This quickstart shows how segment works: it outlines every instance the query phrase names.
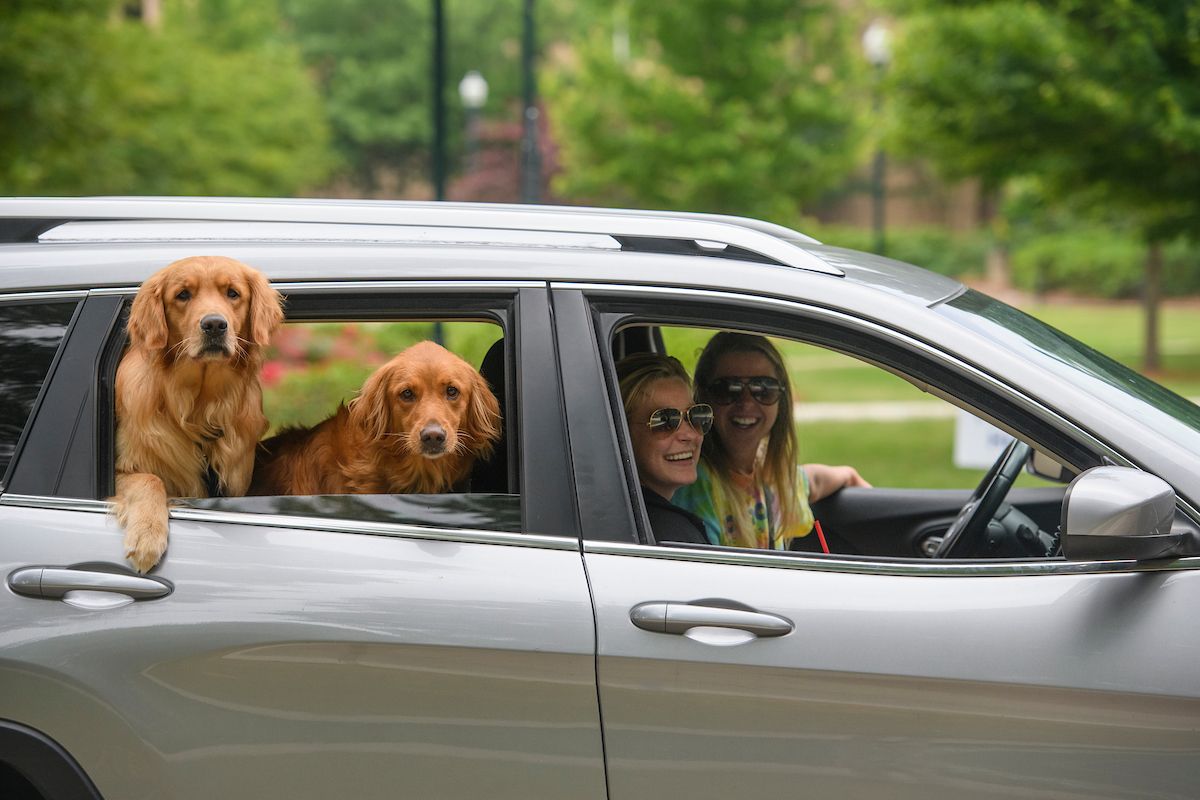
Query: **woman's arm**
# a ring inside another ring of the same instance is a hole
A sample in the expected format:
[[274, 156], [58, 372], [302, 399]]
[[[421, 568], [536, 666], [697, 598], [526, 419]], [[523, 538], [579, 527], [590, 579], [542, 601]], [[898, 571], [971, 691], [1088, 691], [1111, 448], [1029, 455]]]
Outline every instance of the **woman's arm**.
[[801, 467], [805, 472], [808, 479], [809, 491], [808, 503], [814, 503], [846, 486], [852, 486], [869, 488], [872, 486], [860, 476], [856, 469], [850, 466], [832, 466], [821, 464], [806, 464]]

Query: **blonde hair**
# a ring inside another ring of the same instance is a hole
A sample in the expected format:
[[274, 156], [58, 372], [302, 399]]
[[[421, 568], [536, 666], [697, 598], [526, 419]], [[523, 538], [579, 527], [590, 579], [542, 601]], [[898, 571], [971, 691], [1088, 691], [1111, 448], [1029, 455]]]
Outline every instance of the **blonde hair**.
[[632, 410], [647, 396], [656, 382], [666, 379], [682, 380], [690, 393], [693, 387], [686, 369], [679, 360], [673, 357], [655, 353], [642, 352], [629, 355], [616, 363], [616, 372], [625, 413], [627, 420]]
[[[698, 402], [711, 403], [707, 388], [715, 376], [717, 364], [728, 353], [758, 353], [769, 361], [782, 388], [776, 418], [767, 438], [765, 449], [761, 445], [755, 462], [762, 480], [775, 491], [782, 517], [781, 527], [786, 529], [799, 523], [800, 490], [797, 474], [798, 443], [793, 422], [792, 390], [783, 358], [771, 342], [763, 336], [724, 331], [716, 334], [709, 340], [698, 360], [695, 375], [696, 394]], [[732, 481], [732, 467], [729, 454], [721, 439], [718, 428], [714, 426], [704, 440], [702, 457], [709, 469], [718, 497], [714, 498], [718, 506], [729, 510], [739, 531], [749, 533], [752, 529], [746, 505], [738, 500], [739, 491]]]

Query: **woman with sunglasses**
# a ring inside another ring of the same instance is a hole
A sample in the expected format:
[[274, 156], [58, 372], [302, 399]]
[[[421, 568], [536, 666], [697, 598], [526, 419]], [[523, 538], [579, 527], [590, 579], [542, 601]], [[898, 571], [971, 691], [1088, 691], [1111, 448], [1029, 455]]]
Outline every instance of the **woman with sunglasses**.
[[721, 331], [708, 342], [698, 361], [696, 369], [697, 400], [714, 407], [713, 429], [704, 444], [697, 480], [676, 493], [674, 502], [704, 518], [710, 541], [723, 545], [787, 550], [792, 539], [807, 535], [814, 525], [810, 504], [846, 486], [870, 486], [853, 467], [810, 464], [797, 468], [797, 439], [793, 422], [791, 389], [783, 359], [776, 348], [763, 336]]
[[617, 375], [645, 505], [655, 539], [659, 541], [678, 541], [707, 544], [704, 523], [699, 517], [671, 503], [670, 498], [677, 489], [696, 480], [696, 470], [704, 435], [712, 425], [712, 408], [693, 404], [691, 383], [686, 370], [676, 358], [650, 353], [638, 353], [627, 357], [616, 364]]

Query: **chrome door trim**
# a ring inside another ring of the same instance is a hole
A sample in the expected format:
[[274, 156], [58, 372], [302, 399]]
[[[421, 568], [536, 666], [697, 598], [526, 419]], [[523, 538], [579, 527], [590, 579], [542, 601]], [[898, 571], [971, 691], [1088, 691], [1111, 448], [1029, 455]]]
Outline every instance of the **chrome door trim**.
[[[524, 280], [436, 280], [423, 279], [411, 281], [381, 280], [307, 281], [271, 281], [272, 287], [285, 292], [312, 292], [345, 293], [367, 291], [411, 291], [434, 290], [443, 291], [451, 288], [456, 292], [482, 290], [501, 292], [527, 288], [547, 288], [547, 281]], [[110, 287], [93, 289], [88, 292], [65, 292], [60, 294], [97, 295], [135, 295], [139, 286], [125, 287]], [[0, 294], [0, 301], [5, 297]]]
[[92, 289], [87, 292], [91, 296], [112, 296], [135, 295], [139, 289], [138, 285], [133, 286], [119, 287], [105, 287]]
[[[170, 508], [170, 517], [175, 520], [240, 525], [387, 536], [402, 538], [513, 546], [555, 550], [579, 551], [579, 542], [577, 538], [466, 529], [426, 527], [393, 523], [379, 523], [362, 521], [184, 508]], [[8, 494], [0, 495], [0, 505], [104, 514], [111, 512], [111, 503], [96, 500]]]
[[1116, 561], [1110, 562], [1021, 561], [998, 562], [943, 560], [924, 563], [916, 560], [894, 561], [857, 559], [845, 556], [815, 556], [796, 553], [774, 553], [746, 548], [744, 553], [712, 549], [595, 541], [583, 542], [583, 553], [588, 553], [727, 565], [750, 566], [811, 571], [921, 577], [998, 577], [1041, 575], [1067, 575], [1194, 570], [1200, 568], [1200, 557], [1190, 557], [1161, 562]]
[[88, 296], [89, 292], [81, 289], [77, 290], [46, 291], [38, 292], [13, 292], [0, 294], [0, 302], [22, 302], [52, 300], [81, 300]]
[[384, 280], [378, 281], [368, 280], [271, 282], [271, 286], [282, 292], [311, 292], [344, 293], [359, 292], [364, 290], [388, 292], [392, 291], [453, 290], [457, 293], [476, 290], [484, 290], [500, 292], [521, 289], [547, 289], [547, 282], [534, 280], [434, 280], [424, 279], [411, 281]]

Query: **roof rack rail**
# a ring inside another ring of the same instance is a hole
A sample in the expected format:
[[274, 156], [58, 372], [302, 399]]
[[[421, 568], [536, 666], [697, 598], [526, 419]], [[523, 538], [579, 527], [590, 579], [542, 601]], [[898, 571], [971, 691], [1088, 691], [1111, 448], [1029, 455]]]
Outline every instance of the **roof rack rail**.
[[622, 249], [711, 256], [798, 268], [841, 277], [845, 272], [804, 249], [801, 245], [816, 241], [789, 229], [761, 221], [717, 215], [575, 207], [487, 204], [422, 203], [349, 200], [141, 197], [89, 198], [0, 198], [0, 242], [28, 242], [59, 224], [78, 221], [190, 221], [327, 223], [483, 229], [608, 235], [622, 242]]
[[715, 257], [783, 266], [790, 266], [778, 260], [745, 248], [709, 240], [683, 239], [677, 238], [612, 235], [621, 245], [622, 251], [646, 252]]

